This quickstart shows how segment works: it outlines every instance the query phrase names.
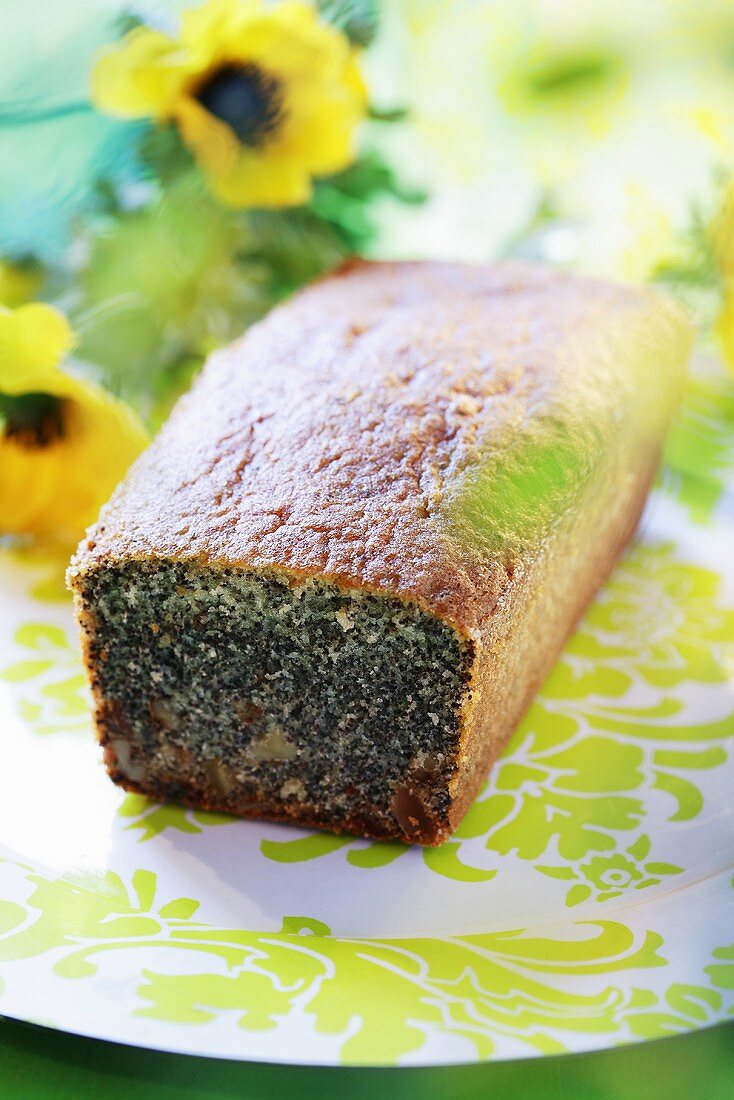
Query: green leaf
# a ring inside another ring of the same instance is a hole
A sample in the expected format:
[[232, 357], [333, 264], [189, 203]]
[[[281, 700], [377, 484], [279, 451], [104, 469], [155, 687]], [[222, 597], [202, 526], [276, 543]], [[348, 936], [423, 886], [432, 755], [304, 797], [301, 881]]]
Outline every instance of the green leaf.
[[178, 129], [172, 125], [152, 125], [144, 130], [138, 151], [141, 160], [157, 180], [164, 184], [172, 181], [184, 173], [192, 170], [195, 163], [191, 153], [181, 140]]
[[375, 38], [378, 29], [379, 19], [377, 0], [317, 0], [319, 11], [326, 20], [345, 33], [354, 46], [368, 47]]
[[[345, 195], [363, 199], [371, 198], [381, 194], [391, 195], [400, 201], [410, 204], [418, 204], [426, 200], [425, 192], [404, 185], [390, 166], [377, 150], [368, 150], [359, 156], [348, 168], [329, 178], [328, 187], [335, 188]], [[320, 185], [317, 184], [317, 194]]]
[[409, 114], [408, 109], [404, 107], [388, 108], [381, 108], [371, 105], [368, 111], [368, 116], [371, 120], [376, 121], [390, 123], [403, 122], [408, 118]]
[[273, 302], [285, 296], [301, 285], [327, 272], [342, 262], [351, 251], [340, 227], [325, 220], [311, 206], [279, 211], [253, 210], [248, 217], [250, 233], [246, 254], [250, 260], [260, 266], [267, 296]]
[[586, 52], [570, 52], [566, 55], [554, 56], [550, 55], [543, 63], [531, 67], [527, 75], [528, 90], [536, 97], [563, 95], [598, 87], [605, 84], [618, 72], [621, 60], [612, 53], [599, 50], [590, 50]]
[[145, 25], [143, 18], [138, 14], [129, 10], [124, 10], [116, 16], [113, 24], [116, 34], [121, 37], [140, 27]]
[[250, 221], [212, 201], [196, 172], [187, 172], [173, 180], [144, 208], [126, 211], [102, 225], [93, 225], [89, 261], [80, 276], [71, 318], [80, 339], [78, 357], [96, 366], [103, 382], [146, 414], [159, 396], [179, 382], [179, 365], [201, 360], [209, 350], [236, 337], [274, 302], [276, 296], [265, 285], [267, 274], [253, 255]]

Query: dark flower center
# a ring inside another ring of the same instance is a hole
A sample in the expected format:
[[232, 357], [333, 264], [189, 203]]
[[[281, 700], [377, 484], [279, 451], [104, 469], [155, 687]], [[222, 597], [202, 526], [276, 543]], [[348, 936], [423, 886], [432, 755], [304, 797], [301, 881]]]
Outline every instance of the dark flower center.
[[0, 434], [30, 448], [44, 448], [64, 436], [64, 427], [62, 414], [63, 400], [54, 396], [42, 393], [29, 393], [18, 396], [12, 396], [0, 393]]
[[228, 125], [243, 144], [253, 147], [263, 143], [275, 129], [281, 117], [282, 99], [280, 85], [277, 80], [252, 63], [246, 63], [241, 65], [226, 65], [215, 72], [199, 87], [195, 97], [201, 105], [213, 115]]

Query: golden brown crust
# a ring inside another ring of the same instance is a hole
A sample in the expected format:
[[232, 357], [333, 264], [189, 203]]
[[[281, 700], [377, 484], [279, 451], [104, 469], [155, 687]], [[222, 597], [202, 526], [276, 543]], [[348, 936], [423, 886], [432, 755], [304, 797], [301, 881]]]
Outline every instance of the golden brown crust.
[[[437, 843], [457, 824], [585, 607], [633, 531], [654, 472], [688, 349], [687, 325], [677, 309], [656, 295], [523, 264], [476, 267], [448, 264], [359, 264], [298, 294], [227, 349], [216, 353], [148, 451], [138, 461], [80, 547], [69, 574], [73, 588], [87, 570], [125, 559], [170, 558], [320, 577], [341, 587], [367, 589], [412, 601], [446, 621], [477, 646], [472, 698], [465, 706], [450, 820], [442, 828], [411, 826], [409, 807], [391, 835], [414, 842]], [[544, 440], [572, 439], [582, 457], [576, 489], [547, 528], [516, 541], [512, 530], [534, 517], [502, 513], [501, 499], [479, 525], [465, 504], [488, 462], [511, 455], [526, 436], [542, 452]], [[240, 807], [242, 815], [291, 818], [329, 828], [303, 809]], [[155, 795], [154, 791], [116, 774], [118, 781]], [[212, 798], [201, 791], [191, 797], [199, 805]]]
[[[139, 459], [81, 546], [71, 573], [103, 561], [154, 555], [317, 574], [342, 585], [366, 587], [411, 599], [469, 631], [485, 622], [508, 582], [504, 559], [469, 546], [446, 520], [445, 510], [464, 470], [480, 459], [487, 446], [506, 447], [523, 418], [557, 406], [572, 432], [585, 392], [605, 387], [607, 407], [613, 407], [615, 375], [603, 337], [606, 326], [630, 341], [674, 341], [680, 329], [680, 316], [643, 293], [527, 265], [507, 264], [489, 268], [444, 264], [358, 264], [301, 292], [228, 348], [216, 353], [147, 452]], [[586, 352], [585, 327], [604, 353], [596, 364], [589, 354], [573, 355], [575, 342]]]
[[[634, 534], [657, 468], [656, 462], [649, 468], [641, 471], [631, 484], [623, 507], [610, 524], [597, 512], [597, 528], [602, 536], [600, 553], [589, 557], [585, 562], [557, 558], [554, 562], [540, 562], [530, 573], [553, 589], [553, 601], [537, 597], [542, 591], [539, 580], [517, 590], [514, 597], [496, 618], [491, 631], [485, 632], [482, 654], [476, 664], [478, 681], [472, 711], [464, 715], [462, 746], [466, 763], [457, 776], [450, 813], [451, 831], [456, 828], [483, 785], [487, 775], [550, 672], [593, 595], [612, 571], [620, 555]], [[488, 649], [493, 659], [485, 658]]]

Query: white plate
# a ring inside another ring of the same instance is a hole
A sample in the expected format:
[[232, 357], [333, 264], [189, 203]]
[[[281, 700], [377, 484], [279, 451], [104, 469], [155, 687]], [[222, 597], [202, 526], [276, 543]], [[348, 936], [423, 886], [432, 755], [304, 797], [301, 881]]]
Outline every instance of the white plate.
[[[58, 562], [6, 551], [0, 558], [0, 719], [0, 1013], [93, 1036], [188, 1053], [300, 1063], [428, 1064], [588, 1050], [695, 1028], [722, 1020], [734, 1012], [734, 535], [724, 484], [731, 471], [732, 391], [697, 382], [671, 446], [672, 463], [646, 514], [641, 535], [595, 603], [453, 841], [431, 852], [159, 806], [120, 792], [106, 778], [91, 731], [69, 602], [60, 591]], [[706, 467], [692, 468], [692, 457], [705, 453]]]

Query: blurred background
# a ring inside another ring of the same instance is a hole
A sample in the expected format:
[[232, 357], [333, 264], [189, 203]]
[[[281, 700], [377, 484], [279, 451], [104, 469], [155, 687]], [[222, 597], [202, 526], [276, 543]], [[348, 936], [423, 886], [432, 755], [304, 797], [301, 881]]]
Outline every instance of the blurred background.
[[[647, 0], [631, 5], [605, 0], [314, 0], [306, 5], [331, 38], [310, 42], [314, 71], [332, 73], [319, 107], [322, 130], [342, 125], [345, 145], [329, 171], [301, 150], [303, 194], [284, 195], [262, 162], [260, 193], [228, 193], [213, 165], [227, 109], [214, 105], [194, 136], [189, 108], [204, 80], [208, 89], [236, 35], [228, 23], [232, 7], [270, 12], [273, 49], [294, 31], [287, 5], [241, 0], [205, 0], [202, 20], [187, 33], [181, 0], [45, 0], [43, 4], [0, 0], [0, 151], [0, 302], [12, 310], [38, 299], [63, 312], [72, 334], [56, 367], [123, 403], [108, 407], [108, 434], [129, 411], [117, 457], [79, 492], [84, 499], [68, 526], [77, 533], [212, 349], [231, 339], [293, 289], [355, 253], [378, 257], [448, 257], [481, 262], [508, 255], [540, 259], [586, 272], [664, 286], [693, 310], [708, 358], [694, 401], [698, 447], [716, 435], [715, 464], [731, 453], [732, 392], [720, 363], [734, 362], [734, 236], [730, 181], [734, 152], [734, 5], [728, 0]], [[35, 406], [18, 404], [18, 367], [12, 383], [0, 373], [0, 461], [15, 464], [4, 480], [24, 496], [38, 464], [26, 461], [40, 438], [48, 460], [55, 436], [74, 434], [58, 412], [40, 428]], [[163, 41], [166, 67], [185, 54], [189, 84], [165, 105], [134, 82], [154, 79], [135, 53]], [[351, 78], [325, 61], [327, 45], [362, 73], [367, 96], [353, 98], [349, 121], [329, 113]], [[313, 74], [294, 66], [285, 83], [294, 103], [307, 99]], [[88, 392], [62, 393], [36, 379], [33, 385], [67, 403], [90, 401]], [[45, 526], [24, 515], [4, 528], [19, 534]], [[258, 154], [257, 140], [237, 147]], [[17, 505], [0, 497], [7, 516]], [[691, 431], [677, 452], [692, 447]], [[65, 471], [76, 461], [67, 447]]]
[[[727, 0], [647, 0], [634, 6], [606, 0], [393, 0], [389, 3], [360, 5], [379, 19], [376, 36], [363, 60], [372, 100], [383, 108], [407, 108], [406, 121], [394, 128], [364, 134], [363, 145], [382, 147], [407, 181], [430, 192], [430, 201], [412, 211], [379, 202], [380, 254], [445, 254], [481, 260], [507, 249], [535, 221], [553, 216], [567, 218], [579, 232], [562, 238], [556, 259], [643, 276], [670, 244], [669, 231], [686, 227], [693, 207], [711, 202], [716, 172], [729, 170], [734, 145], [734, 6]], [[0, 90], [3, 151], [0, 245], [5, 253], [30, 253], [57, 262], [68, 245], [71, 218], [89, 208], [99, 177], [118, 183], [136, 179], [134, 131], [141, 126], [102, 116], [90, 103], [90, 74], [95, 50], [119, 37], [126, 16], [132, 11], [156, 26], [172, 24], [174, 13], [186, 5], [172, 0], [133, 4], [110, 0], [47, 0], [43, 5], [1, 0], [0, 11], [11, 33], [3, 36]]]
[[[200, 21], [186, 24], [181, 0], [0, 0], [0, 539], [51, 541], [61, 550], [51, 592], [58, 598], [69, 549], [211, 351], [234, 337], [292, 291], [352, 255], [490, 260], [510, 256], [537, 259], [583, 272], [663, 287], [692, 311], [700, 335], [686, 394], [668, 445], [662, 480], [692, 523], [691, 538], [711, 538], [706, 522], [728, 500], [734, 460], [734, 2], [723, 0], [307, 0], [303, 16], [277, 0], [202, 0]], [[631, 1050], [572, 1062], [551, 1060], [553, 1078], [528, 1077], [523, 1095], [658, 1096], [703, 1088], [708, 1097], [731, 1095], [731, 1031], [685, 1037], [670, 1055]], [[130, 1069], [128, 1049], [113, 1055], [64, 1036], [5, 1027], [7, 1063], [23, 1074], [25, 1095], [49, 1095], [63, 1062], [70, 1097], [78, 1075], [95, 1073], [106, 1087], [129, 1088], [127, 1073], [162, 1097], [178, 1072], [192, 1095], [241, 1095], [246, 1067], [201, 1067], [201, 1076], [152, 1051]], [[221, 79], [241, 45], [235, 10], [269, 12], [266, 38], [295, 112], [306, 102], [311, 113], [278, 162], [259, 156], [278, 117], [268, 113], [267, 84], [239, 85], [250, 115], [235, 113]], [[405, 1096], [442, 1091], [449, 1071], [431, 1071], [431, 1078], [400, 1077]], [[260, 190], [234, 183], [226, 161], [244, 146]], [[454, 1095], [476, 1095], [479, 1066], [448, 1084]], [[293, 1071], [291, 1093], [325, 1089], [324, 1078]], [[272, 1094], [271, 1069], [254, 1067], [254, 1094]], [[221, 126], [241, 126], [239, 147]]]

